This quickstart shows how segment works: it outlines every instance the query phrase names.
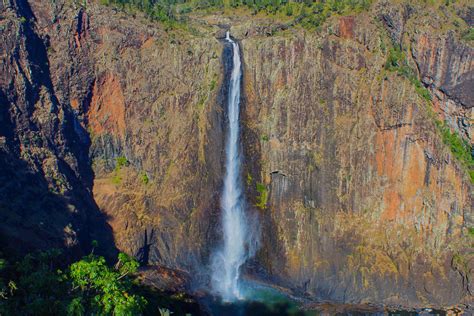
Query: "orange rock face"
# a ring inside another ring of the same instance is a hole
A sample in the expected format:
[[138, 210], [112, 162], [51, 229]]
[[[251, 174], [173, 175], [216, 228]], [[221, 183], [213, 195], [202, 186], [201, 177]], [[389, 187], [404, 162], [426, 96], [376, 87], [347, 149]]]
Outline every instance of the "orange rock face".
[[88, 122], [92, 132], [96, 135], [100, 135], [106, 133], [119, 137], [123, 137], [125, 132], [125, 102], [120, 83], [113, 75], [107, 74], [102, 78], [97, 79], [93, 87], [91, 104], [88, 113]]
[[355, 21], [354, 17], [348, 16], [350, 17], [341, 17], [339, 21], [339, 26], [340, 36], [344, 38], [353, 38], [354, 36], [354, 30], [353, 32]]

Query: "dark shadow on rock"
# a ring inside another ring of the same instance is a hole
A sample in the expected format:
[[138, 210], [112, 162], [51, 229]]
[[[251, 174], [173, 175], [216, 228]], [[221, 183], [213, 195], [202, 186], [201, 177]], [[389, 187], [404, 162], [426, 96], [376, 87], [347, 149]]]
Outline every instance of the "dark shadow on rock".
[[146, 228], [143, 237], [143, 244], [141, 248], [137, 251], [136, 257], [139, 262], [141, 266], [146, 266], [149, 264], [150, 250], [150, 249], [153, 244], [154, 234], [154, 230], [152, 227], [149, 236]]
[[[34, 31], [33, 24], [36, 19], [27, 0], [16, 0], [13, 5], [18, 15], [26, 18], [26, 22], [21, 24], [20, 33], [25, 43], [26, 57], [28, 66], [31, 70], [31, 83], [21, 71], [18, 75], [24, 78], [24, 89], [19, 90], [13, 85], [0, 89], [0, 119], [2, 123], [0, 134], [6, 138], [5, 145], [0, 147], [0, 188], [1, 246], [20, 254], [28, 251], [63, 246], [75, 255], [87, 254], [91, 249], [92, 239], [99, 242], [96, 253], [104, 255], [111, 260], [116, 259], [117, 250], [115, 246], [111, 228], [107, 223], [107, 219], [95, 203], [92, 193], [92, 188], [94, 176], [89, 157], [90, 140], [86, 131], [78, 124], [74, 112], [67, 106], [59, 103], [52, 83], [45, 41]], [[45, 174], [41, 167], [45, 158], [40, 158], [36, 155], [24, 157], [24, 151], [19, 149], [30, 146], [45, 149], [56, 158], [59, 175], [65, 178], [71, 187], [64, 192], [56, 192], [50, 187], [50, 183], [57, 180]], [[36, 104], [48, 104], [52, 107], [48, 110], [53, 118], [49, 124], [39, 123], [32, 116]], [[23, 136], [33, 131], [42, 136], [36, 141]], [[20, 52], [16, 52], [13, 57], [21, 64]], [[9, 111], [13, 106], [17, 107], [21, 111]], [[64, 115], [62, 119], [58, 115], [60, 108]], [[42, 102], [42, 98], [47, 98], [46, 102]], [[70, 156], [76, 158], [71, 162]]]

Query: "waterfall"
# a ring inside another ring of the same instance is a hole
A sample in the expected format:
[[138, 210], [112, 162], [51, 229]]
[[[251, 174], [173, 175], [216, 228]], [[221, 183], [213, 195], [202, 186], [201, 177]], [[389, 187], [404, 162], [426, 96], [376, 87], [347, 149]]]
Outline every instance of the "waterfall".
[[229, 87], [227, 110], [228, 116], [228, 129], [226, 139], [226, 152], [224, 185], [221, 199], [223, 244], [213, 255], [212, 262], [212, 289], [226, 301], [233, 301], [237, 299], [242, 299], [240, 284], [240, 269], [244, 262], [253, 255], [257, 240], [255, 232], [256, 230], [252, 228], [255, 223], [250, 221], [245, 209], [245, 200], [243, 195], [241, 173], [240, 125], [239, 119], [240, 109], [240, 94], [242, 73], [239, 46], [236, 42], [232, 40], [228, 31], [225, 40], [232, 44], [233, 52], [233, 61]]

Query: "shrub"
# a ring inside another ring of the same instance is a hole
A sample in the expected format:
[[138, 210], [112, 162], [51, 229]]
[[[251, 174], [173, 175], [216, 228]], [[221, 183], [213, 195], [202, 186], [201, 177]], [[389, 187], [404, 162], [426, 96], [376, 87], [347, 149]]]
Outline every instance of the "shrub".
[[142, 171], [140, 174], [140, 181], [145, 185], [146, 185], [150, 182], [150, 178], [149, 180], [148, 176], [145, 171]]
[[0, 314], [13, 315], [25, 314], [28, 315], [60, 315], [66, 312], [68, 286], [63, 273], [56, 268], [59, 264], [59, 256], [61, 252], [53, 248], [52, 250], [27, 255], [17, 263], [8, 265], [4, 262], [5, 269], [2, 272], [2, 279], [8, 280], [9, 288], [0, 307]]
[[462, 39], [466, 40], [467, 41], [474, 41], [474, 28], [472, 27], [469, 28], [469, 29], [462, 34]]
[[71, 265], [69, 269], [69, 275], [72, 282], [73, 290], [77, 293], [78, 297], [69, 304], [68, 308], [77, 311], [78, 305], [86, 305], [86, 309], [98, 314], [131, 315], [136, 315], [140, 314], [146, 305], [146, 301], [143, 297], [130, 293], [132, 283], [128, 276], [136, 271], [139, 265], [137, 261], [124, 253], [120, 253], [118, 257], [118, 261], [114, 268], [109, 267], [103, 257], [97, 256], [91, 254], [83, 258], [82, 260]]
[[427, 101], [431, 101], [431, 95], [429, 91], [423, 85], [419, 80], [415, 72], [408, 64], [406, 56], [399, 47], [391, 47], [384, 67], [389, 71], [395, 71], [400, 75], [406, 78], [414, 85], [416, 93], [421, 97]]
[[210, 84], [210, 91], [213, 91], [215, 88], [217, 84], [216, 80], [214, 79], [213, 79]]
[[469, 229], [468, 227], [468, 232], [469, 236], [474, 238], [474, 227], [470, 227]]
[[142, 172], [140, 175], [140, 179], [143, 184], [147, 185], [149, 182], [149, 178], [146, 172]]
[[[53, 249], [33, 254], [28, 254], [16, 264], [8, 265], [5, 260], [0, 260], [0, 315], [109, 315], [140, 315], [146, 306], [147, 302], [142, 296], [133, 293], [131, 275], [138, 269], [138, 262], [126, 254], [119, 254], [117, 264], [113, 267], [108, 265], [103, 257], [90, 254], [63, 271], [57, 268], [62, 265], [61, 251]], [[4, 280], [9, 280], [8, 285], [4, 284]]]
[[443, 142], [448, 145], [455, 158], [460, 161], [469, 174], [471, 182], [474, 183], [474, 158], [472, 152], [472, 148], [470, 144], [465, 140], [460, 137], [456, 132], [452, 132], [446, 123], [438, 120], [437, 119], [436, 124], [441, 134]]
[[404, 54], [400, 49], [396, 47], [391, 47], [393, 48], [390, 48], [386, 63], [385, 64], [385, 68], [389, 70], [397, 70], [399, 66], [400, 68], [405, 59], [405, 55]]
[[126, 157], [122, 156], [116, 158], [116, 167], [120, 169], [120, 168], [124, 166], [128, 166], [129, 164], [129, 163]]
[[[145, 13], [151, 20], [160, 21], [171, 27], [176, 26], [178, 21], [186, 21], [178, 15], [188, 14], [194, 10], [204, 10], [214, 8], [220, 9], [225, 8], [236, 8], [244, 5], [255, 13], [263, 11], [269, 14], [283, 13], [287, 16], [293, 16], [296, 8], [300, 8], [301, 12], [291, 24], [296, 24], [300, 23], [306, 27], [316, 27], [320, 25], [332, 14], [348, 14], [361, 11], [366, 10], [370, 7], [372, 0], [336, 0], [314, 1], [310, 0], [298, 1], [276, 0], [196, 0], [192, 1], [188, 0], [155, 0], [151, 1], [133, 0], [99, 0], [104, 5], [113, 5], [122, 10], [132, 12], [139, 10]], [[306, 15], [304, 8], [308, 9]]]
[[259, 194], [257, 197], [257, 202], [256, 206], [262, 210], [266, 209], [268, 197], [268, 192], [265, 185], [261, 183], [257, 183], [256, 186], [256, 188], [259, 193]]
[[122, 178], [120, 174], [117, 172], [113, 175], [112, 179], [112, 183], [116, 185], [118, 185], [122, 182]]

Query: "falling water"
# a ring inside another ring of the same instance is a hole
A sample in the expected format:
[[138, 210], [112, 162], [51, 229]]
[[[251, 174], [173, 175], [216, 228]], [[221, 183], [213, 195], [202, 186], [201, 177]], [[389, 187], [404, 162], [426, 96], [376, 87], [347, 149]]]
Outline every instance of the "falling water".
[[245, 202], [242, 190], [239, 116], [240, 108], [240, 85], [242, 76], [239, 45], [230, 38], [229, 32], [226, 32], [226, 40], [232, 44], [233, 52], [233, 66], [229, 84], [228, 107], [228, 119], [229, 123], [226, 144], [226, 160], [225, 164], [226, 170], [224, 181], [223, 193], [221, 201], [223, 237], [223, 246], [214, 253], [212, 264], [212, 289], [222, 297], [224, 301], [234, 301], [242, 298], [240, 286], [240, 268], [247, 258], [252, 255], [256, 241], [255, 234], [245, 210]]

